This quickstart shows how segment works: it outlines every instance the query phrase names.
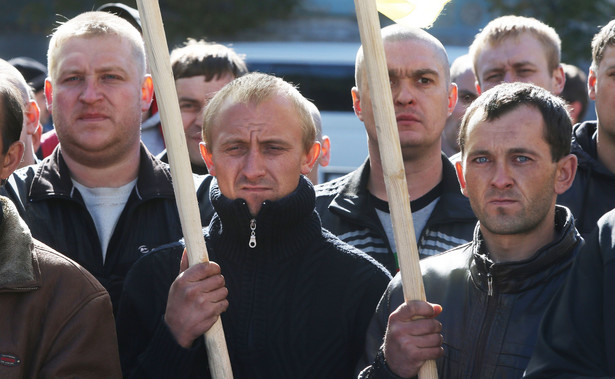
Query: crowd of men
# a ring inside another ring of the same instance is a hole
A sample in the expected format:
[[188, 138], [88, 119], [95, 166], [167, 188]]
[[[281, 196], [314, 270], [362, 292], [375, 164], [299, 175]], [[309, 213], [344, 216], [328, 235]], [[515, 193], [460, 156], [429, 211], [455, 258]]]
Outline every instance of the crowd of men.
[[[188, 264], [166, 151], [153, 151], [143, 142], [144, 124], [152, 120], [153, 89], [137, 15], [124, 5], [122, 12], [90, 11], [64, 22], [50, 37], [45, 81], [38, 90], [22, 76], [19, 65], [0, 60], [0, 310], [0, 377], [47, 378], [211, 378], [204, 335], [221, 318], [233, 373], [236, 378], [414, 378], [427, 361], [435, 360], [439, 375], [446, 378], [534, 378], [615, 376], [615, 333], [610, 326], [615, 307], [610, 283], [615, 250], [615, 20], [600, 29], [592, 41], [592, 63], [587, 78], [588, 99], [595, 101], [597, 120], [581, 122], [588, 100], [577, 99], [565, 83], [583, 75], [561, 64], [561, 42], [555, 30], [536, 19], [507, 15], [490, 21], [475, 38], [467, 55], [450, 64], [444, 45], [426, 31], [394, 24], [381, 30], [427, 302], [404, 298], [375, 118], [362, 47], [356, 55], [355, 86], [349, 90], [355, 113], [365, 126], [369, 154], [362, 166], [338, 179], [316, 185], [313, 173], [319, 164], [325, 166], [336, 143], [322, 134], [318, 109], [293, 85], [271, 74], [249, 73], [241, 56], [226, 46], [191, 39], [170, 54], [209, 261]], [[41, 109], [34, 91], [43, 91], [59, 145], [41, 162], [33, 155], [41, 143]]]

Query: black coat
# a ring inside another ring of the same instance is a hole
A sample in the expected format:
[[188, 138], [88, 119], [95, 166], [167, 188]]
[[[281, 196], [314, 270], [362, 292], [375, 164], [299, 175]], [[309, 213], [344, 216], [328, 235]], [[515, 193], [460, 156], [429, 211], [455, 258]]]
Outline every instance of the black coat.
[[558, 197], [557, 203], [568, 207], [571, 211], [575, 218], [575, 225], [584, 238], [594, 229], [599, 218], [615, 207], [615, 173], [610, 172], [597, 158], [596, 143], [595, 135], [597, 126], [595, 120], [575, 125], [573, 132], [573, 136], [571, 152], [577, 156], [578, 162], [578, 169], [573, 183], [570, 189]]
[[[220, 265], [228, 291], [229, 308], [221, 315], [234, 378], [323, 378], [340, 379], [353, 377], [354, 369], [362, 351], [366, 329], [378, 301], [390, 279], [385, 269], [368, 256], [344, 243], [322, 228], [314, 207], [314, 191], [307, 179], [301, 179], [299, 186], [292, 194], [276, 201], [265, 201], [255, 220], [255, 248], [249, 248], [252, 218], [244, 201], [240, 199], [230, 200], [220, 194], [216, 186], [212, 186], [212, 200], [216, 212], [205, 235], [210, 259]], [[191, 349], [184, 349], [177, 344], [163, 321], [169, 288], [178, 274], [182, 247], [177, 245], [154, 250], [138, 262], [128, 274], [117, 320], [118, 337], [123, 370], [127, 378], [210, 378], [203, 338], [197, 339]]]
[[[168, 165], [158, 160], [141, 145], [138, 179], [118, 220], [108, 245], [106, 257], [104, 264], [101, 246], [95, 224], [79, 192], [73, 185], [68, 167], [64, 161], [60, 147], [40, 164], [17, 170], [5, 188], [6, 194], [15, 204], [21, 216], [26, 222], [35, 238], [76, 261], [96, 277], [110, 294], [116, 313], [124, 278], [134, 262], [150, 249], [181, 238], [182, 233]], [[200, 186], [197, 196], [200, 200], [203, 225], [211, 218], [212, 210], [207, 194], [211, 177], [195, 177], [195, 183]]]
[[598, 226], [587, 239], [584, 247], [577, 257], [566, 282], [546, 311], [540, 327], [536, 348], [527, 369], [527, 379], [550, 378], [615, 378], [615, 210], [608, 213], [599, 220]]
[[[316, 186], [316, 209], [321, 217], [323, 226], [345, 242], [352, 245], [376, 259], [394, 275], [398, 270], [397, 258], [376, 211], [369, 201], [370, 194], [367, 187], [370, 170], [369, 159], [363, 165], [354, 171], [340, 178]], [[442, 192], [439, 199], [417, 241], [418, 252], [421, 258], [441, 253], [471, 240], [473, 231], [477, 220], [470, 206], [469, 200], [461, 192], [453, 164], [442, 154], [443, 169], [442, 174]]]
[[[427, 301], [441, 305], [443, 309], [437, 319], [443, 324], [444, 355], [437, 363], [439, 376], [445, 378], [521, 378], [535, 346], [539, 323], [548, 304], [562, 284], [583, 241], [576, 230], [572, 216], [566, 208], [556, 207], [556, 239], [540, 249], [531, 258], [515, 262], [493, 263], [488, 257], [478, 225], [472, 242], [449, 251], [441, 255], [424, 259], [421, 263]], [[374, 362], [376, 354], [382, 344], [388, 317], [403, 301], [400, 276], [398, 274], [391, 282], [378, 306], [376, 314], [370, 325], [367, 336], [365, 362]], [[384, 365], [373, 365], [363, 373], [362, 378], [388, 378], [390, 373]]]

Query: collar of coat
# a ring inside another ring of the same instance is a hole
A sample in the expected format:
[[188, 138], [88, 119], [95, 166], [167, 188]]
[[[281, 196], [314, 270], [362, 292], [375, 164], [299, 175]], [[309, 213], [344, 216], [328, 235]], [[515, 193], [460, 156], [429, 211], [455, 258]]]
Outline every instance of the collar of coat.
[[524, 260], [511, 262], [494, 263], [489, 256], [477, 222], [472, 246], [472, 258], [470, 264], [470, 271], [474, 282], [485, 291], [488, 287], [488, 277], [491, 277], [492, 283], [497, 292], [504, 293], [513, 293], [522, 292], [547, 281], [552, 277], [569, 268], [580, 247], [584, 242], [574, 225], [574, 220], [569, 210], [561, 206], [556, 206], [555, 221], [556, 237], [552, 242], [540, 248], [530, 257]]
[[[53, 153], [39, 164], [30, 189], [29, 198], [35, 201], [50, 196], [65, 197], [72, 198], [74, 194], [72, 181], [69, 169], [62, 156], [61, 148], [56, 148]], [[155, 158], [146, 148], [141, 142], [140, 153], [140, 160], [137, 183], [135, 187], [138, 195], [142, 199], [148, 199], [154, 197], [174, 197], [170, 170], [168, 165]]]
[[1, 212], [0, 219], [0, 289], [16, 289], [26, 287], [34, 287], [36, 284], [36, 280], [32, 254], [33, 242], [31, 234], [29, 229], [25, 223], [19, 216], [17, 211], [11, 200], [5, 197], [0, 197], [0, 208]]

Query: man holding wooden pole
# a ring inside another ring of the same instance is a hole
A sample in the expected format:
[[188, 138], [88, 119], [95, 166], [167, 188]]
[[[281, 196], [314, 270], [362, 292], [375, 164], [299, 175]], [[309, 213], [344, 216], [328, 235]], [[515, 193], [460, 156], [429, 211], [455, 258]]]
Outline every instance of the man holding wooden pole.
[[439, 375], [446, 378], [521, 378], [535, 346], [538, 326], [546, 307], [563, 282], [574, 258], [583, 242], [574, 225], [574, 220], [568, 208], [555, 205], [556, 196], [570, 187], [576, 173], [576, 157], [570, 153], [571, 123], [564, 101], [538, 86], [522, 83], [498, 85], [480, 96], [468, 109], [462, 123], [459, 138], [462, 160], [457, 166], [459, 181], [478, 218], [473, 241], [440, 255], [422, 260], [421, 266], [427, 302], [417, 300], [404, 302], [399, 274], [393, 279], [380, 302], [366, 339], [365, 365], [369, 365], [362, 373], [361, 378], [409, 378], [414, 376], [425, 361], [440, 358], [437, 362]]
[[234, 378], [351, 378], [362, 351], [366, 329], [376, 305], [390, 278], [385, 269], [365, 254], [344, 243], [322, 228], [314, 208], [315, 198], [313, 187], [305, 177], [319, 156], [320, 146], [315, 140], [316, 131], [307, 101], [293, 86], [279, 78], [263, 74], [249, 74], [233, 81], [219, 91], [209, 103], [204, 115], [202, 154], [210, 172], [214, 177], [210, 197], [216, 212], [205, 235], [210, 261], [189, 267], [181, 246], [173, 246], [154, 250], [135, 265], [128, 275], [117, 321], [122, 368], [126, 377], [171, 377], [209, 378], [208, 362], [202, 336], [221, 315]]
[[146, 73], [144, 42], [139, 32], [128, 21], [106, 12], [86, 12], [62, 24], [52, 35], [48, 52], [49, 76], [44, 84], [47, 102], [51, 108], [60, 144], [53, 153], [38, 165], [25, 168], [16, 172], [7, 186], [9, 196], [30, 228], [34, 237], [74, 259], [94, 275], [109, 292], [116, 312], [126, 273], [143, 251], [179, 239], [182, 234], [169, 168], [150, 153], [140, 140], [141, 113], [149, 107], [153, 92], [152, 78]]
[[[453, 166], [441, 150], [441, 135], [447, 118], [454, 109], [457, 99], [457, 87], [450, 83], [448, 58], [444, 48], [438, 40], [423, 30], [404, 27], [396, 24], [382, 29], [382, 36], [391, 85], [392, 95], [414, 225], [419, 254], [423, 257], [439, 253], [471, 240], [476, 219], [466, 198], [461, 194]], [[394, 274], [398, 269], [397, 256], [381, 158], [372, 105], [362, 47], [357, 54], [355, 79], [357, 84], [352, 90], [355, 113], [364, 122], [368, 140], [369, 157], [362, 167], [343, 177], [317, 186], [317, 209], [322, 218], [323, 226], [346, 242], [353, 245], [375, 258]]]

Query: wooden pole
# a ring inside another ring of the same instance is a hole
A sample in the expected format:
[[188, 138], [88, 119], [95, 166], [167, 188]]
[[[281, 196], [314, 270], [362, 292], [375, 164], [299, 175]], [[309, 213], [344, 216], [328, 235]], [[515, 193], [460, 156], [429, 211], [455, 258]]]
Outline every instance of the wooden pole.
[[[187, 148], [178, 102], [177, 94], [170, 64], [170, 58], [159, 6], [157, 0], [136, 0], [143, 26], [143, 34], [147, 49], [149, 63], [151, 70], [160, 113], [163, 132], [167, 149], [176, 200], [190, 265], [208, 261], [208, 256], [202, 232], [200, 216]], [[215, 379], [228, 379], [233, 378], [232, 371], [221, 321], [220, 317], [205, 335], [205, 340], [211, 376]]]
[[[365, 67], [374, 114], [386, 188], [400, 268], [403, 291], [405, 300], [426, 300], [419, 262], [419, 257], [410, 207], [410, 203], [395, 114], [391, 98], [391, 91], [386, 61], [375, 0], [355, 0], [356, 11], [363, 51]], [[419, 371], [419, 379], [426, 379], [437, 378], [437, 371], [435, 361], [426, 361]]]

